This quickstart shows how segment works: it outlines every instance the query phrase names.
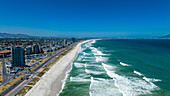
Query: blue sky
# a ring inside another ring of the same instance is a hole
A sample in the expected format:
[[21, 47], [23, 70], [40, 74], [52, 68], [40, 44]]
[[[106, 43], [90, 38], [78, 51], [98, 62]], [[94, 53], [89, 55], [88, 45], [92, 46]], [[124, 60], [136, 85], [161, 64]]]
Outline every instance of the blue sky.
[[155, 37], [170, 34], [170, 0], [0, 0], [0, 32], [17, 33], [23, 33], [31, 35], [42, 36], [67, 37], [121, 37], [138, 38]]

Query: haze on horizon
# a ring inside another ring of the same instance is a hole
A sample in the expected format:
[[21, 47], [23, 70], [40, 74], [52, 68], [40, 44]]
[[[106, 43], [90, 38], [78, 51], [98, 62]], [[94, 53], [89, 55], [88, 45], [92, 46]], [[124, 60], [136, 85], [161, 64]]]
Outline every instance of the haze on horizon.
[[30, 35], [39, 36], [67, 37], [103, 37], [138, 38], [149, 38], [162, 36], [170, 33], [170, 0], [0, 0], [0, 32], [4, 33], [22, 33]]

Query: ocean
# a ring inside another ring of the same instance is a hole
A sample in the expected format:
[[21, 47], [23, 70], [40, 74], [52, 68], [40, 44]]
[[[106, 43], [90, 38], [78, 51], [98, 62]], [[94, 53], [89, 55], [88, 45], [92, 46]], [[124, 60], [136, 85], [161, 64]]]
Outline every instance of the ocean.
[[67, 75], [64, 85], [63, 89], [59, 95], [62, 96], [170, 96], [170, 40], [160, 39], [105, 39], [101, 40], [92, 40], [81, 45], [81, 47], [79, 51], [78, 56], [73, 63], [71, 71]]

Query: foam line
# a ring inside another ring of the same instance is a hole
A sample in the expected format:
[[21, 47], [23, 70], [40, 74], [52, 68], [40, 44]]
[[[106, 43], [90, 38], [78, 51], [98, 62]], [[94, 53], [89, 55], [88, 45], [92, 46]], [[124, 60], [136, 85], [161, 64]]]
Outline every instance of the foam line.
[[89, 88], [89, 92], [90, 96], [122, 96], [122, 95], [115, 86], [114, 83], [115, 82], [111, 79], [109, 79], [97, 78], [91, 77], [91, 83]]
[[80, 68], [78, 67], [83, 67], [83, 63], [78, 63], [76, 62], [74, 63], [75, 67]]
[[141, 73], [134, 70], [134, 73], [140, 76], [143, 76]]
[[134, 70], [134, 73], [140, 76], [143, 76], [143, 79], [148, 82], [152, 84], [154, 84], [151, 82], [160, 82], [162, 80], [153, 78], [148, 78], [141, 74], [141, 73]]
[[94, 71], [86, 69], [85, 69], [85, 72], [89, 74], [99, 75], [105, 73], [103, 72]]
[[154, 90], [158, 90], [159, 88], [157, 86], [150, 82], [148, 82], [142, 79], [134, 77], [127, 77], [119, 75], [115, 73], [114, 69], [109, 69], [107, 66], [107, 64], [103, 64], [105, 63], [102, 64], [105, 70], [109, 77], [113, 78], [114, 82], [115, 80], [115, 85], [123, 95], [124, 96], [133, 96], [145, 94], [152, 94], [150, 93]]

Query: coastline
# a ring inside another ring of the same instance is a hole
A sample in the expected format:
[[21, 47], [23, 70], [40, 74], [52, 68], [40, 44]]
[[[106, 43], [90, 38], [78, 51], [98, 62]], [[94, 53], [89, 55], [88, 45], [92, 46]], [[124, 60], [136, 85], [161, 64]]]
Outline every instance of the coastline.
[[67, 74], [72, 68], [72, 62], [77, 58], [78, 52], [78, 51], [83, 43], [90, 41], [91, 40], [87, 40], [82, 42], [81, 42], [76, 45], [69, 53], [64, 56], [55, 64], [51, 67], [49, 71], [45, 73], [32, 89], [27, 92], [26, 96], [55, 96], [60, 93], [63, 88], [65, 79]]

